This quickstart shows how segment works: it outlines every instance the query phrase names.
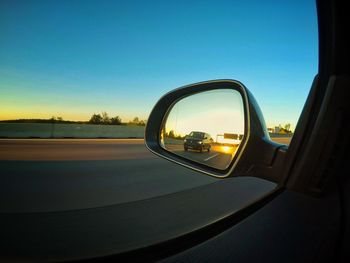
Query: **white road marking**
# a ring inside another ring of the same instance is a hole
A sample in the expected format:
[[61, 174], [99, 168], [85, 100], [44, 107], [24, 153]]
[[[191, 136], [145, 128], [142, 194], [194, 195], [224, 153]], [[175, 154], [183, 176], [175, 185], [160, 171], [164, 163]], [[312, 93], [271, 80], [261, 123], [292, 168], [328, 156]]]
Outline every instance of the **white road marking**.
[[207, 161], [219, 155], [219, 153], [216, 154], [205, 159], [203, 160], [206, 161]]

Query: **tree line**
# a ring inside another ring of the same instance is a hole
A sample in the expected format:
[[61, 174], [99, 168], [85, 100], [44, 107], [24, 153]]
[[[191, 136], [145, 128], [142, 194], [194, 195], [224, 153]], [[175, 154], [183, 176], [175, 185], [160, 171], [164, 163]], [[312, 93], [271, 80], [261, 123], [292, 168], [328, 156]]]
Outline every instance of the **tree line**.
[[130, 125], [145, 126], [147, 121], [145, 120], [141, 120], [137, 117], [127, 123], [122, 123], [122, 121], [120, 117], [118, 116], [113, 117], [109, 117], [109, 116], [106, 112], [102, 112], [102, 114], [98, 114], [94, 113], [91, 117], [88, 123], [93, 124], [115, 125], [120, 125], [125, 124]]
[[106, 112], [102, 112], [102, 114], [93, 114], [88, 122], [88, 123], [93, 124], [98, 124], [121, 125], [122, 123], [121, 117], [117, 116], [110, 118]]
[[290, 127], [292, 126], [290, 125], [292, 124], [289, 123], [285, 124], [282, 128], [282, 126], [280, 123], [278, 127], [279, 127], [279, 132], [281, 133], [288, 134], [292, 133]]
[[81, 124], [85, 124], [108, 125], [128, 125], [145, 126], [147, 122], [147, 120], [141, 120], [137, 117], [136, 116], [133, 120], [126, 123], [123, 123], [121, 118], [119, 116], [109, 117], [108, 113], [103, 111], [100, 115], [95, 113], [90, 117], [89, 121], [75, 121], [65, 120], [61, 117], [57, 116], [52, 116], [51, 118], [47, 119], [24, 119], [8, 120], [4, 120], [0, 121], [0, 122], [7, 123], [37, 123], [66, 124], [75, 124], [73, 123]]

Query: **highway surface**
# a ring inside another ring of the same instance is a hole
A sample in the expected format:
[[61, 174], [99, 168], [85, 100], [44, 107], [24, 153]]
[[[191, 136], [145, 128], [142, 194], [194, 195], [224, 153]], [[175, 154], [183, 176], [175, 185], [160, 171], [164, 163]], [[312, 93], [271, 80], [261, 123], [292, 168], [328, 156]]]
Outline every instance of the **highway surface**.
[[218, 169], [225, 170], [231, 162], [232, 156], [233, 153], [226, 153], [219, 150], [223, 147], [214, 146], [213, 145], [209, 151], [206, 150], [201, 152], [197, 150], [187, 149], [189, 150], [185, 151], [183, 145], [178, 144], [174, 145], [169, 144], [165, 144], [165, 148], [169, 151], [174, 153], [187, 159], [207, 165]]
[[0, 213], [65, 211], [98, 207], [132, 202], [169, 194], [217, 182], [219, 179], [212, 178], [182, 167], [151, 154], [144, 145], [143, 140], [133, 139], [1, 139], [0, 143], [0, 176], [1, 180], [0, 189]]
[[187, 169], [156, 156], [149, 152], [144, 145], [143, 140], [97, 139], [28, 139], [15, 140], [0, 140], [0, 161], [1, 173], [0, 196], [0, 212], [35, 212], [62, 211], [98, 207], [131, 202], [168, 194], [215, 182], [215, 179]]

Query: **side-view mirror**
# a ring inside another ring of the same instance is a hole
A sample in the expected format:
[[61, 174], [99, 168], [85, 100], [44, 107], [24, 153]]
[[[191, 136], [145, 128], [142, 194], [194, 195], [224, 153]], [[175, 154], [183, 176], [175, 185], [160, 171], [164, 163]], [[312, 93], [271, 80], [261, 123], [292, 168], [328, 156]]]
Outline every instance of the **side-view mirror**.
[[212, 176], [220, 178], [237, 175], [254, 175], [259, 172], [259, 177], [276, 177], [272, 172], [275, 164], [280, 165], [285, 155], [286, 150], [285, 146], [275, 143], [270, 140], [260, 108], [252, 95], [242, 83], [234, 80], [214, 80], [185, 86], [167, 93], [156, 104], [149, 117], [145, 133], [145, 142], [147, 147], [151, 152], [176, 163]]
[[[241, 142], [230, 138], [237, 134], [244, 134], [245, 128], [245, 120], [244, 105], [242, 95], [239, 91], [231, 89], [217, 89], [197, 93], [193, 95], [180, 99], [170, 108], [168, 113], [163, 121], [161, 132], [160, 145], [166, 150], [184, 158], [221, 170], [227, 169], [236, 155], [239, 154]], [[206, 134], [210, 134], [216, 140], [208, 143]]]

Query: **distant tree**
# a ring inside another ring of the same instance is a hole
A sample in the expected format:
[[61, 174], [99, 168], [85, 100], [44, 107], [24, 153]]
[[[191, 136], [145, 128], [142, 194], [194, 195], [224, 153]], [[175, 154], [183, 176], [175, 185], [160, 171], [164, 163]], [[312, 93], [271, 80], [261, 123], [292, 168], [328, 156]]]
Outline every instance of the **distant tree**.
[[281, 124], [279, 125], [278, 126], [278, 131], [275, 131], [282, 134], [288, 134], [293, 132], [290, 130], [290, 123], [285, 124], [282, 128], [282, 126]]
[[110, 120], [110, 123], [114, 125], [120, 125], [122, 122], [121, 118], [118, 116], [114, 117], [113, 116]]
[[94, 124], [101, 124], [103, 119], [101, 115], [100, 114], [96, 114], [94, 113], [91, 118], [90, 117], [89, 123]]
[[145, 126], [147, 122], [147, 120], [142, 120], [140, 121], [139, 121], [138, 125], [141, 126]]
[[290, 128], [291, 124], [289, 122], [287, 125], [286, 123], [284, 127], [285, 131], [290, 132]]
[[102, 119], [102, 123], [105, 124], [110, 124], [110, 119], [107, 113], [108, 112], [102, 112], [102, 117], [101, 115]]
[[63, 118], [61, 117], [52, 116], [49, 120], [49, 121], [53, 123], [58, 122], [63, 122]]
[[278, 128], [279, 132], [278, 130], [278, 133], [285, 134], [289, 134], [291, 133], [290, 126], [292, 126], [288, 123], [289, 124], [285, 124], [283, 128], [281, 124], [280, 124]]
[[139, 121], [139, 119], [140, 118], [136, 117], [131, 121], [129, 121], [129, 124], [134, 125], [138, 125]]
[[175, 134], [173, 130], [172, 130], [170, 131], [169, 132], [168, 137], [171, 138], [175, 138]]
[[145, 126], [147, 122], [147, 120], [141, 120], [137, 117], [136, 117], [131, 121], [128, 123], [132, 125]]

